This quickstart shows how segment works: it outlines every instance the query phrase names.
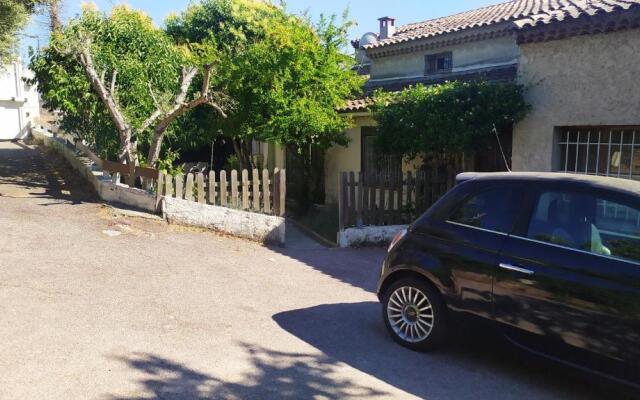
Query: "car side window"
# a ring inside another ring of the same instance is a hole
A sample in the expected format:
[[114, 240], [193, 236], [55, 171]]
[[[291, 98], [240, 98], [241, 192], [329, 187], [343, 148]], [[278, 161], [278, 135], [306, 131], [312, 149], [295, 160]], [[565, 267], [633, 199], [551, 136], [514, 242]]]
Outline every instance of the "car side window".
[[510, 188], [505, 187], [486, 190], [473, 195], [456, 208], [447, 220], [461, 224], [504, 233], [510, 233], [513, 228], [516, 216], [516, 211], [517, 207], [514, 203], [514, 191]]
[[597, 199], [595, 218], [593, 224], [597, 231], [599, 241], [609, 255], [637, 262], [640, 262], [640, 207], [634, 207], [603, 199]]
[[622, 258], [634, 261], [640, 261], [640, 210], [595, 196], [580, 193], [564, 192], [543, 192], [539, 197], [529, 224], [527, 236], [532, 239], [590, 252], [597, 254]]
[[577, 193], [559, 192], [547, 192], [540, 195], [530, 221], [528, 231], [529, 238], [577, 249], [590, 250], [591, 243], [590, 226], [588, 220], [589, 196]]

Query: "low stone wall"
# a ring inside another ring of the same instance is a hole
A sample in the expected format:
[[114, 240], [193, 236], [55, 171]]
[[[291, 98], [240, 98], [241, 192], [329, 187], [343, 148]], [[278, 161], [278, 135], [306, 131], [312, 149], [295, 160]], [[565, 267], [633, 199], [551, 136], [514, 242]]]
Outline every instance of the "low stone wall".
[[43, 145], [54, 149], [64, 157], [78, 173], [90, 182], [94, 187], [100, 198], [108, 202], [118, 203], [142, 210], [154, 213], [158, 211], [156, 196], [146, 191], [118, 183], [113, 183], [109, 177], [105, 176], [101, 168], [94, 160], [100, 159], [85, 148], [81, 151], [68, 145], [66, 140], [59, 138], [55, 138], [50, 134], [42, 130], [33, 128], [31, 133], [34, 141]]
[[162, 200], [162, 214], [169, 223], [205, 228], [265, 243], [285, 245], [285, 219], [281, 217], [255, 213], [223, 207], [199, 203], [165, 196]]
[[395, 225], [391, 226], [373, 226], [357, 228], [348, 228], [338, 233], [338, 245], [343, 248], [351, 247], [374, 246], [384, 246], [390, 243], [397, 233], [403, 229], [407, 229], [408, 225]]

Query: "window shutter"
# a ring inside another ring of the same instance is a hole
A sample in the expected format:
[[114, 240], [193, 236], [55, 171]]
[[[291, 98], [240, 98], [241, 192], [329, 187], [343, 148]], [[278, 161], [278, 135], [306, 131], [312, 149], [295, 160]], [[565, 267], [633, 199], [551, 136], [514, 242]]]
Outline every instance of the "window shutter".
[[436, 72], [437, 59], [437, 55], [427, 55], [425, 58], [425, 64], [426, 68], [425, 69], [425, 73], [426, 75], [433, 74]]

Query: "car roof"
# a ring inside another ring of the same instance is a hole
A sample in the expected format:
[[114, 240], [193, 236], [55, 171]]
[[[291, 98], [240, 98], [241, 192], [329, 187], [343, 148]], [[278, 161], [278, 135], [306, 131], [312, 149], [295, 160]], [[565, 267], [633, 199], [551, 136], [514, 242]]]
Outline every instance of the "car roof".
[[456, 181], [458, 184], [469, 181], [506, 181], [510, 182], [525, 181], [530, 181], [556, 183], [575, 183], [594, 188], [611, 190], [629, 193], [635, 195], [640, 195], [640, 181], [610, 177], [588, 175], [584, 174], [559, 173], [545, 172], [508, 172], [488, 173], [468, 172], [457, 175]]

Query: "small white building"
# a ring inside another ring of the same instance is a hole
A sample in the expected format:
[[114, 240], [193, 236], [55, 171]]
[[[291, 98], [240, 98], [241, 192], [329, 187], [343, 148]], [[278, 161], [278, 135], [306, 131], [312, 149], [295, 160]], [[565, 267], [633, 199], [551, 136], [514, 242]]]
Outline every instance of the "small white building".
[[23, 139], [29, 134], [30, 128], [36, 119], [39, 118], [40, 111], [38, 94], [36, 86], [27, 84], [23, 78], [32, 78], [32, 72], [23, 67], [21, 62], [18, 61], [8, 65], [0, 66], [0, 140], [10, 140]]

